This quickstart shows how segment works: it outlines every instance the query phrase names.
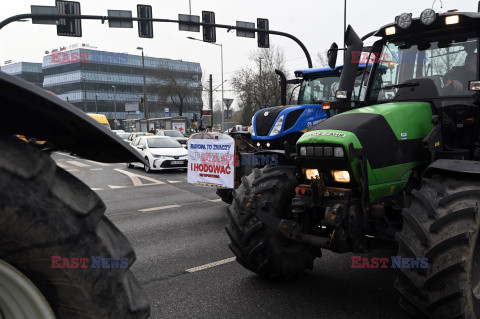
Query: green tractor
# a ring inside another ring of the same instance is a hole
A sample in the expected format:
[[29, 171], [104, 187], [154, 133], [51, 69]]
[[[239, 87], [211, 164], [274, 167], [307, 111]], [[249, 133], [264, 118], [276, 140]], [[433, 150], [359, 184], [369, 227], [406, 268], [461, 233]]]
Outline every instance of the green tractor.
[[[395, 23], [387, 25], [370, 34], [379, 38], [372, 47], [368, 60], [373, 66], [370, 72], [364, 74], [360, 101], [352, 108], [352, 89], [363, 43], [349, 26], [346, 36], [345, 64], [335, 102], [324, 106], [337, 110], [338, 114], [313, 127], [298, 140], [294, 154], [298, 167], [274, 166], [258, 169], [242, 180], [242, 184], [234, 193], [234, 200], [228, 211], [230, 222], [226, 229], [231, 241], [230, 247], [243, 267], [264, 276], [289, 279], [313, 267], [314, 258], [321, 256], [321, 248], [340, 253], [351, 252], [362, 253], [381, 247], [398, 247], [397, 256], [392, 256], [384, 266], [399, 269], [395, 285], [401, 296], [400, 305], [413, 316], [424, 318], [480, 318], [480, 159], [480, 124], [479, 37], [480, 13], [450, 11], [440, 14], [426, 8], [418, 19], [406, 13], [397, 17]], [[335, 65], [336, 51], [331, 50], [329, 55], [330, 65]]]

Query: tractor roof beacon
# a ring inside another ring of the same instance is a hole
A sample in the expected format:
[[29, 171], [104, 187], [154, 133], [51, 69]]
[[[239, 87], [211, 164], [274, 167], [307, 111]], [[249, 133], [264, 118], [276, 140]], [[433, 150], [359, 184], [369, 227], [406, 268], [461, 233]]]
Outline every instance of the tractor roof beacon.
[[[398, 248], [398, 255], [390, 261], [392, 267], [398, 268], [398, 278], [395, 285], [401, 296], [400, 305], [411, 315], [422, 318], [480, 318], [480, 175], [480, 124], [479, 37], [480, 13], [450, 11], [439, 14], [428, 8], [416, 19], [409, 14], [402, 14], [393, 22], [368, 35], [379, 37], [372, 47], [368, 61], [374, 64], [369, 74], [364, 74], [362, 101], [354, 101], [357, 107], [320, 123], [303, 135], [296, 144], [297, 171], [271, 167], [256, 171], [246, 178], [235, 194], [237, 198], [229, 209], [231, 219], [226, 231], [232, 239], [230, 246], [240, 263], [248, 269], [266, 276], [290, 277], [312, 267], [313, 258], [320, 255], [320, 248], [338, 252], [363, 252], [387, 245]], [[350, 105], [355, 73], [359, 62], [350, 58], [363, 47], [349, 26], [347, 30], [347, 55], [335, 101], [330, 104], [331, 109], [343, 109]]]

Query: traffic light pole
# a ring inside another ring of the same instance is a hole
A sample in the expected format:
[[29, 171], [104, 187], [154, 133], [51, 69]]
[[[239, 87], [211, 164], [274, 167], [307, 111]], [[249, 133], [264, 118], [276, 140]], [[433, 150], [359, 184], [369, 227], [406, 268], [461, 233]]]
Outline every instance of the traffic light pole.
[[306, 57], [309, 69], [313, 67], [311, 57], [305, 45], [297, 38], [289, 33], [278, 31], [253, 28], [242, 27], [230, 25], [205, 23], [200, 22], [185, 21], [166, 19], [127, 17], [109, 16], [87, 15], [76, 15], [54, 14], [33, 14], [19, 14], [6, 19], [0, 22], [0, 29], [12, 22], [27, 19], [32, 19], [32, 18], [41, 20], [68, 19], [97, 20], [101, 20], [102, 22], [109, 21], [129, 21], [162, 22], [189, 24], [195, 26], [203, 26], [227, 29], [228, 31], [233, 30], [237, 30], [251, 32], [264, 33], [282, 36], [289, 38], [297, 43], [303, 51]]
[[147, 119], [148, 119], [147, 101], [146, 94], [146, 81], [145, 72], [144, 53], [143, 48], [139, 47], [137, 47], [137, 49], [141, 49], [142, 53], [142, 59], [143, 85], [143, 100], [144, 114], [144, 118]]

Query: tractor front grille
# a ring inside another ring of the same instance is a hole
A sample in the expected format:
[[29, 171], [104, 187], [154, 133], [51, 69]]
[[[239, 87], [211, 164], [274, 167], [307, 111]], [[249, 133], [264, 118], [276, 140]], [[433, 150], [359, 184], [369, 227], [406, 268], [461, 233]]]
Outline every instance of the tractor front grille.
[[267, 108], [258, 112], [255, 119], [255, 124], [256, 134], [259, 136], [267, 136], [269, 132], [274, 124], [276, 119], [280, 112], [290, 106], [281, 106], [277, 107], [273, 107]]

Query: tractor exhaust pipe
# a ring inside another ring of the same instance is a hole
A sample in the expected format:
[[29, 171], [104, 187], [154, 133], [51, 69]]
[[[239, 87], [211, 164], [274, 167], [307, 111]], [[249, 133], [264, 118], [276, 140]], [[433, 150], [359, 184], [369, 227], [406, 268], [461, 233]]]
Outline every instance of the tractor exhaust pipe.
[[[358, 68], [359, 60], [363, 47], [363, 43], [362, 41], [352, 27], [349, 25], [345, 33], [345, 41], [347, 48], [344, 57], [344, 67], [343, 67], [339, 83], [338, 91], [348, 91], [347, 100], [350, 100], [354, 87], [355, 76], [357, 73]], [[354, 53], [356, 54], [354, 59]]]
[[279, 69], [275, 69], [275, 73], [280, 77], [280, 85], [281, 91], [280, 96], [281, 94], [281, 105], [285, 106], [287, 103], [287, 99], [286, 94], [287, 96], [286, 88], [287, 82], [285, 74], [280, 70]]

